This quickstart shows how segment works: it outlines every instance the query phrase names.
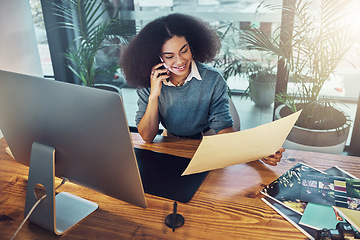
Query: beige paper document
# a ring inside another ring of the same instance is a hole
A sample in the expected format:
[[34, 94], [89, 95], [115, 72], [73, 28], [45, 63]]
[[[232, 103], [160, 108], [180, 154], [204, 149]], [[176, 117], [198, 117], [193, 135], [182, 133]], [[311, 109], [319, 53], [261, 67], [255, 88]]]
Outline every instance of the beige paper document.
[[250, 129], [242, 131], [224, 134], [209, 136], [204, 136], [198, 148], [189, 164], [181, 176], [222, 168], [237, 164], [249, 162], [273, 154], [281, 148], [287, 136], [293, 127], [301, 112], [301, 110], [284, 118]]

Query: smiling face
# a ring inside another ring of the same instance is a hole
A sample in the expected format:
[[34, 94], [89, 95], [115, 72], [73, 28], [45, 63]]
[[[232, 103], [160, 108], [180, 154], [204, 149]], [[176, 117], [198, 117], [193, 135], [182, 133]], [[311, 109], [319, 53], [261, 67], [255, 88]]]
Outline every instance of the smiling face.
[[165, 64], [165, 67], [171, 72], [169, 73], [174, 75], [172, 77], [176, 79], [181, 79], [185, 78], [189, 75], [190, 71], [190, 66], [192, 59], [192, 55], [189, 44], [185, 38], [186, 37], [182, 37], [175, 36], [170, 39], [166, 41], [162, 47], [161, 57]]

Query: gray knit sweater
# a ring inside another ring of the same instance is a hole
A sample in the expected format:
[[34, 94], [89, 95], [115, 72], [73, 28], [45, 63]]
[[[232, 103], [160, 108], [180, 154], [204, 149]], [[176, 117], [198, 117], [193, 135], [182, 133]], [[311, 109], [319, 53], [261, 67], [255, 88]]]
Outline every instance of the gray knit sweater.
[[[209, 127], [217, 132], [225, 128], [232, 126], [233, 122], [229, 110], [227, 87], [226, 82], [218, 71], [202, 63], [196, 62], [196, 64], [202, 80], [193, 79], [180, 87], [167, 86], [163, 84], [158, 101], [159, 105], [159, 119], [162, 125], [166, 128], [168, 132], [178, 135], [184, 136], [188, 136], [196, 134]], [[148, 99], [150, 92], [150, 88], [137, 89], [137, 93], [139, 97], [138, 102], [138, 110], [135, 117], [136, 125], [138, 125], [146, 110]]]

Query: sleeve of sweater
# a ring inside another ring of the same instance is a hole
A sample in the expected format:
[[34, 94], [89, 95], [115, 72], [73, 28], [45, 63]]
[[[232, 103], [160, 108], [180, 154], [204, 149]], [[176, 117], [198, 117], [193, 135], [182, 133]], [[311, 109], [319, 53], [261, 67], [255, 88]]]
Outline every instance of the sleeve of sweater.
[[137, 102], [138, 108], [135, 117], [135, 121], [137, 127], [139, 123], [145, 113], [147, 107], [149, 95], [150, 95], [150, 88], [141, 88], [136, 90], [138, 96], [138, 100]]
[[222, 76], [218, 74], [213, 91], [210, 104], [209, 121], [209, 127], [215, 130], [216, 133], [224, 129], [233, 126], [233, 121], [229, 109], [229, 99], [227, 91], [227, 85], [225, 81]]

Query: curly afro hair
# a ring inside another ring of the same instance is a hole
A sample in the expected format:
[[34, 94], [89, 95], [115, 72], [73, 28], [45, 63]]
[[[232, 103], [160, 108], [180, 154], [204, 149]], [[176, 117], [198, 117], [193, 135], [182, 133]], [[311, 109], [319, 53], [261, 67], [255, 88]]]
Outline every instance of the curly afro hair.
[[168, 40], [175, 36], [181, 37], [185, 37], [189, 44], [192, 50], [194, 60], [205, 63], [212, 61], [220, 49], [220, 40], [215, 31], [211, 28], [209, 24], [191, 16], [177, 13], [162, 17], [161, 17], [147, 24], [129, 44], [125, 48], [120, 59], [120, 66], [122, 67], [126, 80], [129, 85], [136, 87], [150, 87], [150, 76], [151, 68], [160, 62], [159, 58], [163, 44]]

